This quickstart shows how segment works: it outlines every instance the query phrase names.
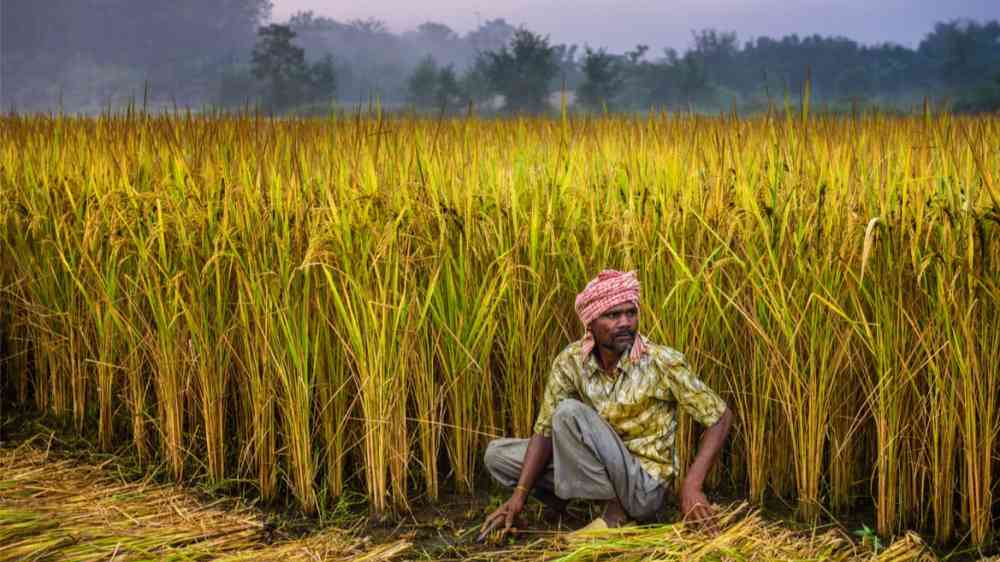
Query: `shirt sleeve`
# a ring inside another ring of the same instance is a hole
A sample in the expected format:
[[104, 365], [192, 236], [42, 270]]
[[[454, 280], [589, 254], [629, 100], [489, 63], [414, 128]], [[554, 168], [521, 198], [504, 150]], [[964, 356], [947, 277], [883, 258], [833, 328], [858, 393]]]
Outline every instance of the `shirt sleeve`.
[[545, 388], [541, 405], [533, 430], [535, 434], [540, 434], [547, 437], [551, 437], [551, 426], [552, 416], [559, 402], [576, 395], [575, 386], [565, 363], [567, 359], [564, 353], [559, 355], [553, 363]]
[[664, 399], [673, 398], [684, 412], [688, 414], [704, 427], [709, 427], [717, 423], [727, 408], [726, 403], [691, 371], [684, 357], [681, 353], [674, 351], [659, 361], [661, 369], [661, 387], [658, 394]]

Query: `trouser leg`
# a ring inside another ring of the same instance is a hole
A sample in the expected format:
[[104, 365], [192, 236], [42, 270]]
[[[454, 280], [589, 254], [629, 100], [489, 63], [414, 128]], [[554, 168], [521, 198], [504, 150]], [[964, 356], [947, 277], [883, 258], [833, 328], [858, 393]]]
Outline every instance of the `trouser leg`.
[[[513, 488], [518, 483], [528, 445], [530, 439], [506, 438], [500, 438], [489, 442], [485, 456], [485, 464], [493, 479], [503, 486]], [[555, 491], [553, 465], [551, 461], [536, 481], [535, 486], [550, 492]]]
[[554, 479], [556, 495], [564, 499], [574, 498], [598, 500], [618, 499], [627, 513], [635, 519], [650, 519], [662, 505], [666, 492], [665, 486], [646, 472], [636, 458], [627, 449], [617, 434], [595, 410], [577, 400], [568, 399], [560, 402], [553, 415], [552, 424]]

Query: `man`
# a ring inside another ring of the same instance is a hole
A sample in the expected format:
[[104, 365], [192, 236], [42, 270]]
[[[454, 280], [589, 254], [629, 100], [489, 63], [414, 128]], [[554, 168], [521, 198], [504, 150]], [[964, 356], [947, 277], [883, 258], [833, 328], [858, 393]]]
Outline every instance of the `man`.
[[674, 444], [678, 406], [707, 428], [680, 490], [680, 508], [686, 520], [708, 520], [713, 513], [702, 489], [703, 481], [726, 439], [733, 417], [725, 403], [690, 371], [682, 354], [668, 347], [652, 343], [638, 333], [640, 286], [634, 272], [602, 271], [576, 298], [575, 309], [587, 332], [584, 338], [567, 346], [554, 361], [531, 439], [496, 439], [489, 444], [484, 461], [490, 473], [501, 485], [515, 488], [511, 498], [485, 519], [479, 539], [503, 525], [504, 532], [509, 530], [532, 489], [566, 500], [573, 498], [604, 501], [604, 514], [583, 529], [619, 527], [629, 519], [649, 519], [659, 510], [678, 470]]

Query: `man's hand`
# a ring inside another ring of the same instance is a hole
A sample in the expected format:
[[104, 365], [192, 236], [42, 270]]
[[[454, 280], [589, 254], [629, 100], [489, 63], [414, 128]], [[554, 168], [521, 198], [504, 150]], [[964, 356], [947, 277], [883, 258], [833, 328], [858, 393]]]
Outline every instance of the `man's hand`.
[[502, 533], [506, 534], [512, 526], [516, 517], [520, 514], [523, 509], [525, 500], [520, 493], [515, 493], [514, 495], [486, 518], [481, 528], [481, 532], [477, 538], [477, 542], [481, 542], [492, 532], [503, 525]]
[[701, 443], [695, 458], [690, 467], [680, 492], [680, 500], [681, 508], [685, 521], [695, 523], [707, 527], [710, 532], [718, 532], [718, 524], [715, 510], [702, 491], [702, 485], [709, 470], [725, 441], [732, 423], [733, 414], [727, 407], [717, 422], [706, 430], [701, 439]]
[[539, 433], [531, 436], [525, 455], [520, 477], [511, 498], [486, 518], [476, 541], [481, 542], [492, 532], [502, 525], [504, 534], [510, 530], [516, 518], [522, 511], [529, 492], [552, 457], [552, 439]]
[[716, 511], [700, 488], [688, 485], [684, 485], [680, 493], [680, 505], [684, 521], [702, 525], [708, 528], [709, 532], [717, 532], [716, 519]]

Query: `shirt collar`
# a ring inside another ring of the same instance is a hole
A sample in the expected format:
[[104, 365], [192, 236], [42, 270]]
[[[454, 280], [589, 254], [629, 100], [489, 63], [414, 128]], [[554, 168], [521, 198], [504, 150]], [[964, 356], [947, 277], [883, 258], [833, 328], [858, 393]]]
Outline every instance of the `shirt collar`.
[[[596, 346], [595, 350], [588, 354], [584, 365], [585, 372], [592, 377], [596, 373], [603, 373], [604, 371], [601, 367], [595, 355], [596, 351]], [[615, 366], [615, 372], [625, 372], [632, 364], [629, 358], [631, 347], [630, 345], [622, 354]]]

